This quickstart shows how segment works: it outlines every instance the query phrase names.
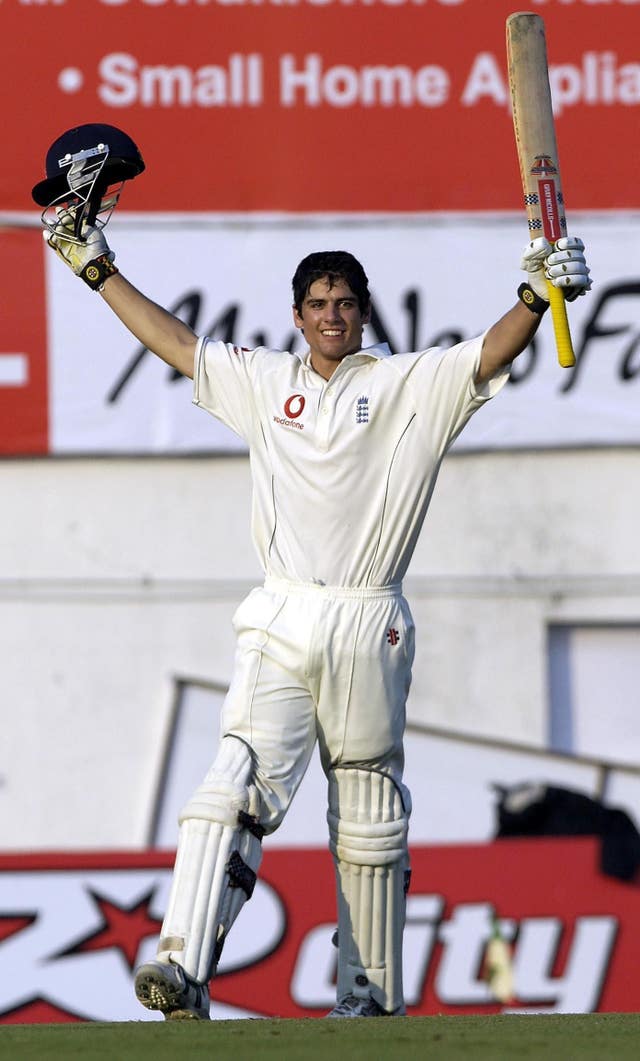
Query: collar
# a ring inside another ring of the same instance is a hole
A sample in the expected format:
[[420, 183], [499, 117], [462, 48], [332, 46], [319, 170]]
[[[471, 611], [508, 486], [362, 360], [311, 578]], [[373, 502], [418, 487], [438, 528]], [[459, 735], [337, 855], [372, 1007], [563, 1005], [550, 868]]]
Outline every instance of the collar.
[[362, 349], [359, 353], [379, 359], [392, 356], [388, 343], [385, 342], [377, 344]]
[[[388, 343], [384, 342], [366, 347], [347, 356], [347, 357], [364, 356], [376, 359], [380, 359], [392, 356]], [[302, 351], [295, 350], [294, 353], [305, 366], [311, 368], [310, 359], [310, 350], [307, 348]]]

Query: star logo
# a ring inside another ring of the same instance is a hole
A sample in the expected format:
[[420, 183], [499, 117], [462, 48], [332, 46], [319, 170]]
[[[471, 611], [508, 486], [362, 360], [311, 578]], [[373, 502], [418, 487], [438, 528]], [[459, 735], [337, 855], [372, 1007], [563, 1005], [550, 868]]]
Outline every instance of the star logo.
[[96, 892], [89, 890], [91, 896], [100, 912], [102, 923], [98, 929], [55, 956], [58, 958], [110, 948], [118, 949], [129, 967], [133, 971], [142, 940], [150, 936], [159, 936], [162, 921], [150, 914], [149, 907], [154, 895], [154, 888], [130, 906], [119, 905]]

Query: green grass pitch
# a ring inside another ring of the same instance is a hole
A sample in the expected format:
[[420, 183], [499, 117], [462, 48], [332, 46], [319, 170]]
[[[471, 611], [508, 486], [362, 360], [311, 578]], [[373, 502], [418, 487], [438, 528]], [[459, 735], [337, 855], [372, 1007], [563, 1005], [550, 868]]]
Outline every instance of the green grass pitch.
[[194, 1061], [378, 1061], [539, 1061], [636, 1061], [640, 1055], [640, 1014], [590, 1014], [572, 1015], [435, 1016], [400, 1019], [297, 1020], [267, 1019], [183, 1023], [141, 1022], [0, 1026], [0, 1058], [22, 1061], [76, 1061], [174, 1061], [182, 1057]]

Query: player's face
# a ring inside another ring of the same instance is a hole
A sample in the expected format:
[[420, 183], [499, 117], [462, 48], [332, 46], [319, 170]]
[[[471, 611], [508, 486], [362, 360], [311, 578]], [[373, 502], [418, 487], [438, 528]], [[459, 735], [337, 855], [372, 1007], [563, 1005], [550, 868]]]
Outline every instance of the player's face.
[[328, 379], [343, 358], [361, 348], [363, 326], [369, 321], [369, 313], [362, 313], [355, 295], [345, 281], [338, 281], [331, 287], [326, 277], [312, 282], [299, 312], [294, 306], [294, 324], [301, 329], [310, 348], [312, 365], [319, 374]]

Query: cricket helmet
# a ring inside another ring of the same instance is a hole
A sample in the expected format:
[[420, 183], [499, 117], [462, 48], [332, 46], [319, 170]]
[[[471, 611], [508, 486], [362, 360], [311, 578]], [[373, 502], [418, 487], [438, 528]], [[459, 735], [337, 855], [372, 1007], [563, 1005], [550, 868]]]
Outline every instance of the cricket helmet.
[[45, 208], [42, 217], [44, 224], [50, 228], [53, 222], [47, 215], [48, 210], [64, 205], [73, 208], [79, 236], [83, 221], [103, 228], [117, 203], [124, 182], [144, 172], [145, 165], [138, 147], [128, 135], [114, 126], [94, 123], [78, 126], [66, 131], [53, 142], [46, 154], [45, 167], [46, 177], [32, 188], [32, 197], [36, 203]]

